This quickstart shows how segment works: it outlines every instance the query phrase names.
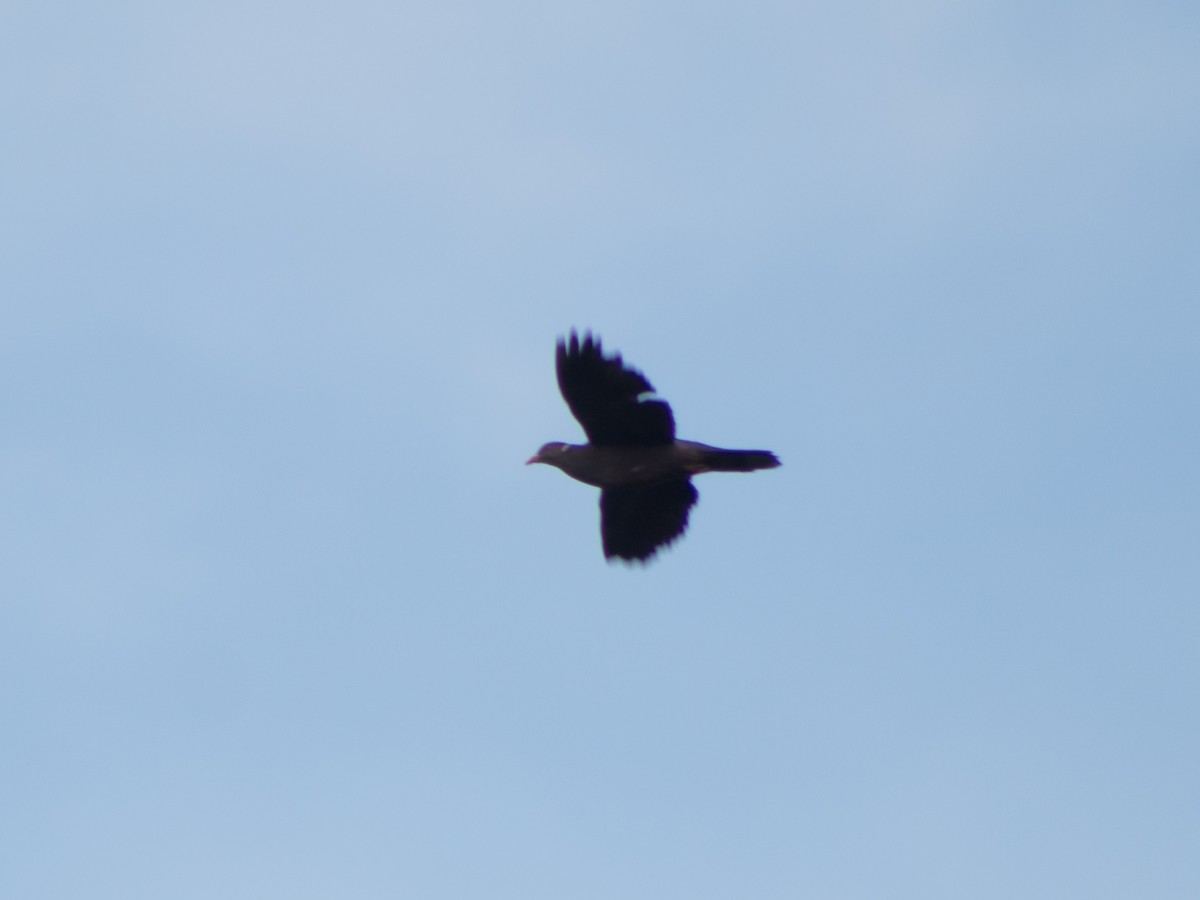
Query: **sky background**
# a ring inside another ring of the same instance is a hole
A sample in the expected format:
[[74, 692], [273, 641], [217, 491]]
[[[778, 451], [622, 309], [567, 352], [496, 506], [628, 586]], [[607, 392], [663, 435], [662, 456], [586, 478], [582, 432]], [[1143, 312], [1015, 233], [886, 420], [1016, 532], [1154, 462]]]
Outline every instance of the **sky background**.
[[[0, 895], [25, 900], [743, 898], [1188, 898], [1200, 897], [1200, 166], [1200, 8], [1193, 2], [509, 2], [17, 2], [0, 3], [0, 850]], [[777, 451], [784, 467], [750, 476], [705, 475], [688, 536], [645, 569], [604, 563], [594, 490], [525, 460], [543, 441], [581, 439], [553, 380], [554, 340], [572, 327], [593, 328], [672, 402], [682, 438]]]

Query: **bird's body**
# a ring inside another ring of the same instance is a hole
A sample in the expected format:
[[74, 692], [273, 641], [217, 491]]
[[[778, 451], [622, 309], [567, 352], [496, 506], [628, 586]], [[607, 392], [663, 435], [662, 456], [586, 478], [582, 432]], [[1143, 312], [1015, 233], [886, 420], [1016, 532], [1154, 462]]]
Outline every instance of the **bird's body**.
[[619, 355], [604, 357], [599, 340], [587, 333], [581, 341], [573, 331], [568, 341], [559, 341], [556, 358], [558, 379], [563, 397], [589, 438], [589, 444], [577, 445], [555, 442], [544, 444], [528, 462], [554, 465], [576, 480], [601, 488], [601, 530], [605, 557], [644, 562], [685, 532], [690, 509], [698, 498], [690, 476], [710, 471], [748, 471], [779, 466], [779, 460], [767, 450], [727, 450], [692, 441], [675, 440], [673, 415], [669, 405], [654, 394], [652, 386], [639, 371], [626, 366]]
[[748, 471], [780, 465], [773, 455], [765, 451], [748, 451], [726, 450], [696, 442], [678, 440], [670, 444], [645, 447], [576, 445], [561, 443], [548, 443], [541, 448], [535, 461], [553, 465], [575, 479], [599, 488], [643, 484], [712, 471]]

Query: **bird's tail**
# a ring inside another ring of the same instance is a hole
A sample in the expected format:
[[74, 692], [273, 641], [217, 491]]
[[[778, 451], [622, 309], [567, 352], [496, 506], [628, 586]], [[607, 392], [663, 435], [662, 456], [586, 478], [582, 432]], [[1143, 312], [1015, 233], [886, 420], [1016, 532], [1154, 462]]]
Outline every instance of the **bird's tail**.
[[730, 450], [715, 448], [706, 448], [702, 460], [707, 471], [744, 472], [778, 467], [781, 463], [772, 452], [761, 450]]

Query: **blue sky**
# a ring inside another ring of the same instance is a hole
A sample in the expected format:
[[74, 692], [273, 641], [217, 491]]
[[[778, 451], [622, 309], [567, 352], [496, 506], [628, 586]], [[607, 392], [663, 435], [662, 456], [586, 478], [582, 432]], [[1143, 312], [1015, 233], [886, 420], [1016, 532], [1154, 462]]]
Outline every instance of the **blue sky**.
[[[1194, 898], [1200, 890], [1200, 611], [1200, 435], [1195, 416], [1200, 384], [1200, 15], [1192, 3], [338, 3], [9, 3], [0, 8], [2, 415], [0, 617], [0, 894], [24, 898], [922, 898]], [[553, 341], [572, 326], [593, 328], [671, 400], [683, 438], [776, 450], [785, 466], [750, 476], [704, 476], [688, 537], [646, 569], [606, 565], [600, 552], [595, 491], [523, 460], [544, 441], [580, 438], [553, 382]]]

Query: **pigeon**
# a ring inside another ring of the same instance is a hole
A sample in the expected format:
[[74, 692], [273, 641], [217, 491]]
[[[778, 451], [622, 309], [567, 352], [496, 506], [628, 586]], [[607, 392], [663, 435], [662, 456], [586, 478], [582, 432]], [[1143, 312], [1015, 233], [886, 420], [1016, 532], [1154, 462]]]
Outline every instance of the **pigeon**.
[[569, 408], [588, 438], [588, 444], [546, 443], [525, 464], [540, 463], [556, 467], [575, 479], [600, 489], [601, 537], [605, 559], [644, 563], [685, 533], [690, 510], [699, 497], [690, 477], [707, 471], [744, 472], [779, 467], [779, 459], [769, 451], [723, 449], [696, 442], [676, 439], [673, 412], [641, 372], [625, 364], [620, 354], [605, 355], [599, 338], [586, 331], [582, 340], [573, 329], [568, 339], [557, 342], [556, 365], [559, 388]]

